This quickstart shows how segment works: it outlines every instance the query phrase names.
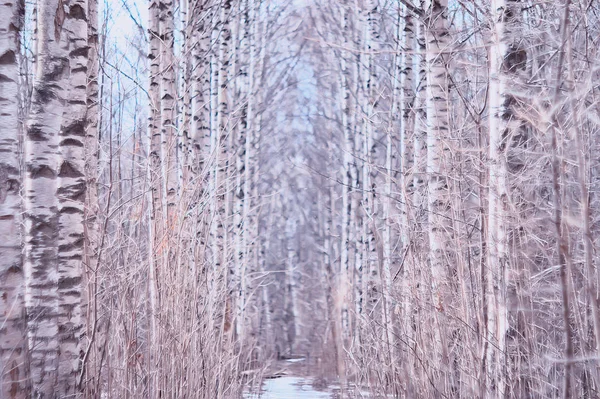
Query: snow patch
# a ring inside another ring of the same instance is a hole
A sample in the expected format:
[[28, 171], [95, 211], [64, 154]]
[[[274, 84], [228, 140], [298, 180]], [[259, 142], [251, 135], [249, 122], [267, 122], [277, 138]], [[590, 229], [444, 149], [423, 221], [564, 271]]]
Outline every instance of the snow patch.
[[326, 399], [331, 399], [330, 393], [315, 391], [312, 387], [309, 380], [299, 377], [282, 377], [278, 378], [265, 380], [262, 394], [248, 394], [244, 395], [245, 399]]

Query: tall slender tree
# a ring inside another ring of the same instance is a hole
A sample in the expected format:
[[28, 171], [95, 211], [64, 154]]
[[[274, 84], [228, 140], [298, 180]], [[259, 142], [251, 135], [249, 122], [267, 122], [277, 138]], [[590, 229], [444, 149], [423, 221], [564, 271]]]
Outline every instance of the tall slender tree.
[[5, 10], [0, 16], [0, 100], [0, 176], [0, 264], [0, 326], [0, 351], [1, 379], [0, 396], [8, 398], [25, 398], [29, 396], [27, 361], [27, 343], [25, 336], [26, 319], [24, 304], [24, 288], [23, 259], [21, 249], [21, 237], [22, 212], [21, 193], [22, 187], [20, 154], [22, 142], [22, 115], [19, 102], [21, 86], [20, 81], [20, 67], [19, 63], [21, 39], [24, 19], [24, 2], [16, 0], [5, 3]]

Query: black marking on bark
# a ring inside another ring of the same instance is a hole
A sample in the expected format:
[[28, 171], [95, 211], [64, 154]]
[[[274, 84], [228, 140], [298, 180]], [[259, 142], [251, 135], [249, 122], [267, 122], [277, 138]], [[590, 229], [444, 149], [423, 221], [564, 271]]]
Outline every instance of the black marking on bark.
[[0, 83], [11, 82], [15, 81], [14, 80], [3, 74], [0, 74]]
[[59, 177], [64, 178], [75, 178], [84, 176], [84, 174], [71, 165], [71, 163], [67, 161], [64, 161], [61, 166], [60, 169], [59, 173]]
[[74, 4], [70, 9], [69, 16], [70, 18], [77, 19], [81, 19], [87, 21], [86, 13], [84, 9], [78, 4]]
[[68, 70], [69, 60], [65, 57], [55, 57], [48, 61], [49, 66], [47, 70], [44, 71], [44, 81], [48, 83], [45, 83], [44, 86], [48, 86], [47, 90], [52, 90], [58, 88], [57, 82], [63, 76], [64, 72]]
[[[73, 74], [83, 72], [81, 73], [86, 73], [87, 71], [87, 66], [85, 65], [75, 68], [73, 68], [71, 73]], [[84, 88], [84, 89], [88, 86], [84, 85], [78, 85], [80, 86], [75, 86], [75, 88]]]
[[58, 285], [59, 289], [63, 290], [77, 286], [81, 283], [81, 277], [64, 277], [60, 279], [59, 278]]
[[57, 42], [59, 41], [65, 17], [65, 12], [63, 2], [62, 0], [59, 0], [57, 5], [57, 9], [56, 9], [54, 22], [55, 30], [55, 39]]
[[14, 263], [12, 263], [10, 267], [7, 269], [7, 273], [11, 273], [20, 274], [22, 271], [21, 264], [16, 262]]
[[70, 52], [69, 55], [71, 57], [76, 57], [81, 56], [86, 57], [88, 56], [89, 46], [84, 46], [77, 48]]
[[67, 146], [82, 147], [84, 146], [82, 142], [79, 140], [77, 140], [72, 138], [68, 138], [60, 142], [60, 146]]
[[18, 181], [9, 178], [10, 175], [18, 174], [18, 170], [15, 168], [5, 164], [0, 164], [0, 204], [4, 203], [8, 197], [8, 193], [12, 192], [13, 193], [18, 192]]
[[12, 50], [7, 50], [4, 54], [0, 55], [0, 65], [16, 64], [16, 56], [14, 51]]
[[65, 188], [60, 188], [57, 192], [58, 196], [63, 196], [68, 199], [76, 201], [80, 201], [85, 198], [86, 188], [86, 184], [84, 183], [77, 184], [71, 185]]
[[518, 45], [512, 42], [509, 47], [508, 53], [505, 58], [503, 62], [503, 66], [506, 71], [513, 73], [517, 72], [519, 70], [525, 70], [527, 61], [527, 54], [526, 50], [522, 48]]
[[75, 207], [63, 207], [60, 212], [62, 213], [60, 214], [81, 214], [82, 212], [79, 208]]
[[41, 129], [36, 125], [32, 125], [28, 130], [27, 135], [28, 139], [29, 139], [34, 142], [41, 142], [48, 141]]
[[38, 103], [45, 104], [49, 102], [51, 100], [57, 98], [52, 86], [50, 85], [40, 84], [40, 86], [39, 86], [35, 89], [37, 94], [37, 98], [36, 98]]
[[62, 135], [67, 136], [73, 136], [84, 137], [85, 135], [85, 121], [83, 120], [78, 120], [80, 119], [74, 121], [70, 124], [66, 126], [62, 129]]
[[[83, 100], [69, 100], [67, 103], [70, 105], [87, 105], [87, 102]], [[81, 88], [83, 87], [78, 87]]]
[[41, 178], [47, 178], [52, 179], [56, 178], [56, 174], [54, 170], [52, 170], [49, 166], [45, 165], [42, 165], [38, 166], [30, 166], [29, 169], [30, 174], [32, 179]]

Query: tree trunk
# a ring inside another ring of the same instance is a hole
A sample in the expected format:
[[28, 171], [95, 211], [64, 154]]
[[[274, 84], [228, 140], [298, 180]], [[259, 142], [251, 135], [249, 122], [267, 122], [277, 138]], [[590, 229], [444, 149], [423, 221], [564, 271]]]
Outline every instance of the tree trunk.
[[453, 265], [448, 245], [452, 240], [452, 213], [450, 204], [449, 175], [450, 170], [446, 165], [450, 162], [449, 145], [448, 83], [447, 60], [449, 37], [447, 22], [447, 0], [426, 0], [424, 9], [425, 15], [425, 29], [427, 76], [427, 184], [428, 190], [429, 256], [431, 275], [432, 306], [437, 310], [433, 313], [433, 338], [431, 358], [440, 370], [436, 383], [441, 393], [447, 390], [448, 356], [448, 343], [446, 337], [448, 330], [448, 313], [451, 309], [451, 295], [449, 279], [452, 273], [449, 269]]
[[98, 304], [98, 273], [100, 242], [98, 190], [99, 132], [99, 83], [98, 12], [98, 5], [97, 0], [88, 0], [88, 41], [87, 90], [87, 117], [85, 131], [85, 171], [87, 188], [84, 221], [84, 272], [87, 289], [88, 319], [86, 333], [88, 340], [83, 362], [85, 373], [81, 374], [80, 385], [84, 377], [89, 381], [85, 386], [89, 398], [99, 395], [95, 390], [99, 382], [100, 366], [99, 352], [102, 347], [98, 344], [97, 331], [99, 317]]
[[518, 40], [519, 11], [517, 1], [493, 0], [491, 5], [494, 24], [494, 41], [490, 48], [489, 119], [489, 181], [486, 259], [484, 308], [486, 331], [484, 366], [485, 374], [485, 390], [481, 393], [491, 397], [504, 397], [506, 390], [506, 334], [508, 330], [507, 287], [507, 277], [509, 269], [508, 219], [510, 196], [508, 191], [510, 184], [507, 166], [507, 146], [516, 132], [521, 128], [522, 122], [518, 118], [513, 108], [514, 98], [511, 93], [511, 81], [518, 78], [518, 72], [525, 64], [515, 64], [524, 50], [514, 45]]
[[[71, 270], [62, 269], [59, 260], [59, 228], [65, 221], [59, 222], [59, 217], [68, 217], [63, 205], [60, 209], [64, 212], [59, 212], [59, 172], [63, 178], [68, 177], [69, 167], [62, 168], [61, 144], [70, 144], [60, 137], [69, 94], [68, 78], [70, 70], [68, 31], [62, 28], [71, 24], [59, 0], [39, 1], [37, 8], [37, 57], [31, 108], [27, 123], [27, 133], [25, 139], [25, 158], [26, 166], [24, 200], [25, 204], [25, 302], [29, 320], [27, 332], [29, 342], [31, 382], [34, 396], [50, 397], [57, 392], [61, 394], [69, 390], [66, 379], [74, 372], [70, 364], [58, 364], [65, 358], [61, 356], [61, 345], [67, 338], [59, 328], [59, 319], [64, 322], [66, 309], [63, 301], [68, 298], [59, 298], [59, 279], [63, 280]], [[66, 198], [61, 196], [61, 203], [65, 204]], [[77, 194], [83, 199], [84, 191]], [[73, 175], [81, 172], [76, 168]], [[75, 215], [80, 212], [76, 206]], [[68, 248], [63, 247], [61, 253]]]
[[149, 26], [148, 30], [149, 42], [150, 77], [149, 82], [149, 120], [148, 124], [149, 146], [149, 165], [148, 169], [150, 186], [149, 211], [149, 256], [148, 295], [149, 299], [148, 310], [149, 327], [148, 338], [148, 361], [147, 365], [149, 396], [154, 395], [157, 385], [155, 371], [158, 361], [157, 357], [158, 333], [157, 320], [159, 316], [160, 286], [160, 276], [159, 272], [162, 262], [162, 242], [164, 233], [162, 176], [161, 159], [161, 106], [159, 72], [160, 74], [160, 45], [161, 41], [159, 23], [159, 0], [153, 0], [149, 5]]
[[0, 241], [2, 245], [0, 260], [0, 294], [0, 355], [1, 376], [0, 398], [26, 398], [31, 396], [27, 366], [26, 317], [24, 303], [24, 288], [23, 261], [21, 250], [22, 225], [21, 178], [21, 156], [22, 126], [19, 119], [21, 115], [19, 102], [21, 86], [19, 80], [19, 50], [24, 17], [24, 1], [14, 0], [6, 3], [3, 11], [0, 15], [0, 32], [3, 36], [0, 40], [0, 133], [0, 209]]
[[67, 396], [76, 394], [75, 380], [80, 375], [82, 346], [85, 334], [84, 323], [86, 307], [82, 283], [83, 276], [82, 257], [84, 245], [84, 214], [86, 190], [85, 157], [85, 129], [87, 118], [87, 84], [88, 48], [87, 1], [71, 1], [68, 5], [69, 12], [65, 17], [62, 34], [68, 34], [69, 44], [69, 90], [60, 133], [60, 164], [58, 178], [58, 197], [59, 227], [60, 231], [58, 243], [59, 277], [58, 281], [59, 309], [58, 323], [59, 327], [60, 356], [59, 361], [59, 379], [60, 395]]

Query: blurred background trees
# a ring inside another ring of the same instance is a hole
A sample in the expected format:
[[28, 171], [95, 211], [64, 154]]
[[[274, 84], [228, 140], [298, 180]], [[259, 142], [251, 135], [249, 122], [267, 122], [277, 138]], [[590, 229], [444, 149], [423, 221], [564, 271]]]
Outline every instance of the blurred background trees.
[[310, 374], [341, 385], [341, 395], [352, 396], [352, 387], [399, 397], [596, 397], [599, 384], [598, 236], [598, 130], [600, 126], [598, 5], [594, 2], [379, 0], [300, 1], [222, 0], [131, 1], [61, 0], [26, 3], [10, 0], [0, 18], [0, 255], [2, 397], [239, 397], [247, 384], [256, 385], [274, 360], [303, 355]]

